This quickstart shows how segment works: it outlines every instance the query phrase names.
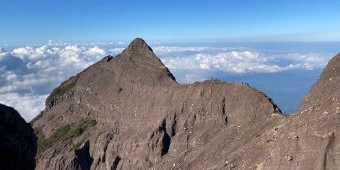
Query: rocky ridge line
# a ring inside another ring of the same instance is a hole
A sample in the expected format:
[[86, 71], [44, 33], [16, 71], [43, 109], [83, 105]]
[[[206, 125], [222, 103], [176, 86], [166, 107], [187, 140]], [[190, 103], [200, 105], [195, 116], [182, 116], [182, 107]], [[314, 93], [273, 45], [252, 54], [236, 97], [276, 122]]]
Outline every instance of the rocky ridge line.
[[89, 169], [94, 170], [111, 169], [254, 169], [258, 170], [269, 169], [332, 169], [340, 167], [337, 156], [340, 146], [338, 141], [339, 117], [338, 111], [339, 75], [336, 71], [339, 67], [339, 55], [332, 59], [318, 81], [313, 87], [303, 102], [298, 113], [287, 117], [281, 115], [280, 110], [265, 94], [251, 87], [245, 85], [216, 81], [207, 81], [186, 85], [179, 85], [168, 69], [164, 66], [144, 40], [137, 38], [120, 54], [114, 57], [108, 56], [83, 71], [67, 81], [57, 88], [60, 93], [52, 93], [49, 98], [56, 99], [54, 103], [47, 102], [47, 107], [33, 123], [33, 127], [39, 132], [40, 139], [45, 139], [50, 142], [49, 147], [37, 155], [37, 169], [43, 169], [47, 166], [53, 169]]

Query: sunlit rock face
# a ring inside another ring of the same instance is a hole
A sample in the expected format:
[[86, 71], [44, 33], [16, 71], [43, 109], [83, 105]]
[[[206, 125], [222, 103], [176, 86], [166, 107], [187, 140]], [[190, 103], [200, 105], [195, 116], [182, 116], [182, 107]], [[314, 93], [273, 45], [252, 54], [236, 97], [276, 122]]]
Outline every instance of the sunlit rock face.
[[[108, 169], [208, 169], [274, 169], [333, 169], [338, 166], [338, 124], [337, 94], [339, 90], [338, 85], [337, 63], [335, 58], [331, 61], [318, 81], [302, 103], [301, 108], [297, 113], [288, 117], [282, 116], [279, 108], [263, 93], [245, 84], [238, 84], [213, 80], [186, 85], [178, 84], [175, 78], [153, 52], [143, 39], [137, 38], [119, 55], [106, 57], [63, 83], [53, 91], [46, 101], [46, 108], [32, 123], [38, 137], [37, 169], [88, 169], [95, 170]], [[324, 78], [329, 67], [337, 67], [330, 70], [331, 77]], [[334, 83], [327, 86], [328, 81], [334, 81]], [[333, 95], [328, 97], [323, 95]]]

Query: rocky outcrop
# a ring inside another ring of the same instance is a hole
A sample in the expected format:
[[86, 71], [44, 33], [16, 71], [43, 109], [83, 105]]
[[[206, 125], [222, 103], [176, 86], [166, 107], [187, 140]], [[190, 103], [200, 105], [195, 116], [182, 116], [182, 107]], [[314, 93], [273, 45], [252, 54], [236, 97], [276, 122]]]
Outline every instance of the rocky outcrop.
[[300, 110], [292, 116], [282, 116], [279, 108], [263, 93], [247, 85], [216, 81], [197, 82], [189, 85], [181, 85], [176, 82], [174, 77], [142, 39], [137, 38], [120, 54], [114, 57], [108, 56], [65, 82], [51, 94], [46, 102], [46, 108], [38, 118], [32, 123], [39, 139], [38, 144], [37, 169], [89, 169], [93, 170], [132, 169], [278, 169], [334, 169], [339, 166], [338, 156], [340, 143], [338, 142], [339, 110], [340, 105], [337, 98], [339, 91], [338, 56], [332, 60], [310, 92], [302, 102]]
[[337, 156], [340, 152], [340, 140], [339, 142], [340, 118], [340, 75], [338, 71], [340, 67], [340, 55], [338, 54], [330, 61], [322, 73], [317, 82], [313, 85], [311, 89], [304, 99], [302, 100], [300, 109], [293, 115], [288, 117], [286, 121], [279, 125], [277, 132], [277, 138], [272, 147], [270, 160], [266, 160], [264, 165], [269, 169], [274, 166], [284, 170], [285, 169], [299, 169], [303, 170], [314, 169], [318, 170], [329, 169], [339, 169], [340, 165], [340, 158]]
[[[154, 54], [151, 48], [141, 39], [137, 38], [120, 54], [114, 57], [108, 56], [64, 83], [51, 94], [47, 107], [33, 124], [41, 140], [37, 141], [48, 146], [43, 149], [38, 148], [37, 169], [43, 169], [48, 166], [52, 169], [167, 169], [174, 167], [188, 169], [206, 169], [212, 165], [219, 167], [229, 166], [241, 156], [229, 154], [239, 150], [252, 150], [257, 148], [248, 148], [252, 140], [265, 132], [265, 127], [272, 127], [284, 117], [280, 115], [280, 110], [267, 96], [253, 88], [246, 85], [215, 81], [208, 81], [196, 83], [189, 85], [181, 85], [176, 82], [174, 77], [158, 58]], [[97, 123], [76, 135], [71, 132], [81, 120], [92, 120]], [[226, 160], [230, 160], [230, 164], [226, 165]], [[64, 126], [70, 127], [65, 130]]]
[[17, 111], [10, 107], [0, 104], [0, 169], [7, 170], [20, 170], [24, 169], [31, 170], [35, 169], [35, 163], [36, 147], [37, 149], [36, 142], [36, 138], [30, 124], [26, 123], [24, 119], [21, 117]]
[[318, 80], [312, 87], [310, 91], [303, 100], [301, 104], [300, 111], [304, 109], [308, 109], [310, 107], [320, 107], [324, 106], [330, 109], [330, 105], [336, 106], [338, 102], [339, 103], [338, 99], [340, 95], [340, 83], [339, 85], [340, 79], [340, 54], [337, 55], [331, 59], [326, 67], [323, 71]]

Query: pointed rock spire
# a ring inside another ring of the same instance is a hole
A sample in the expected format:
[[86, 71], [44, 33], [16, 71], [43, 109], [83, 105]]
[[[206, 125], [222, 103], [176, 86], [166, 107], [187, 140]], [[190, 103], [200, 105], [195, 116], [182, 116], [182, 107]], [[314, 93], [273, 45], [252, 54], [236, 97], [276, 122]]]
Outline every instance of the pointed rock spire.
[[145, 41], [141, 38], [135, 38], [129, 45], [126, 50], [129, 54], [136, 53], [143, 53], [141, 54], [145, 53], [145, 54], [149, 53], [153, 53], [153, 51]]
[[145, 69], [153, 70], [154, 74], [160, 74], [167, 75], [164, 77], [169, 77], [173, 80], [171, 81], [176, 81], [175, 77], [172, 74], [169, 70], [162, 62], [154, 53], [150, 46], [141, 38], [135, 38], [121, 54], [119, 55], [120, 65], [124, 65], [124, 63], [128, 65], [129, 66], [133, 66], [133, 69], [130, 69], [134, 72], [139, 69], [141, 68], [142, 69], [138, 72], [145, 74], [143, 73], [147, 70]]
[[136, 38], [129, 44], [128, 49], [133, 50], [140, 49], [147, 50], [151, 50], [152, 52], [152, 50], [145, 41], [141, 38]]

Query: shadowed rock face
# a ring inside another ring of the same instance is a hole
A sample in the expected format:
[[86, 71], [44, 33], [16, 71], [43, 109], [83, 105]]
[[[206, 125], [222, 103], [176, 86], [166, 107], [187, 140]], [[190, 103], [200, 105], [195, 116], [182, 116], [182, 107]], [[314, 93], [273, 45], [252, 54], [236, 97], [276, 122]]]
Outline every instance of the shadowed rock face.
[[[38, 118], [32, 122], [39, 138], [38, 143], [37, 169], [88, 169], [95, 170], [103, 169], [107, 170], [118, 169], [257, 169], [316, 169], [331, 169], [337, 166], [337, 143], [338, 138], [337, 131], [337, 113], [329, 111], [325, 115], [323, 109], [314, 110], [310, 113], [304, 112], [305, 108], [310, 109], [311, 100], [306, 97], [299, 112], [292, 116], [285, 117], [280, 114], [280, 109], [264, 94], [253, 88], [246, 85], [215, 81], [200, 82], [189, 85], [179, 85], [169, 71], [154, 54], [149, 46], [142, 39], [137, 38], [120, 54], [114, 57], [108, 56], [68, 80], [53, 91], [46, 101], [46, 108]], [[326, 92], [329, 88], [320, 91], [321, 85], [317, 83], [308, 95], [312, 98]], [[327, 108], [328, 100], [311, 101], [317, 103], [319, 108]], [[338, 81], [336, 73], [331, 72], [334, 80]], [[337, 92], [336, 88], [328, 94], [333, 94]], [[332, 106], [338, 104], [334, 102]]]
[[35, 167], [36, 143], [36, 138], [30, 124], [26, 123], [25, 120], [21, 117], [17, 111], [10, 107], [0, 104], [0, 169], [9, 170], [23, 170], [21, 169], [33, 170]]

